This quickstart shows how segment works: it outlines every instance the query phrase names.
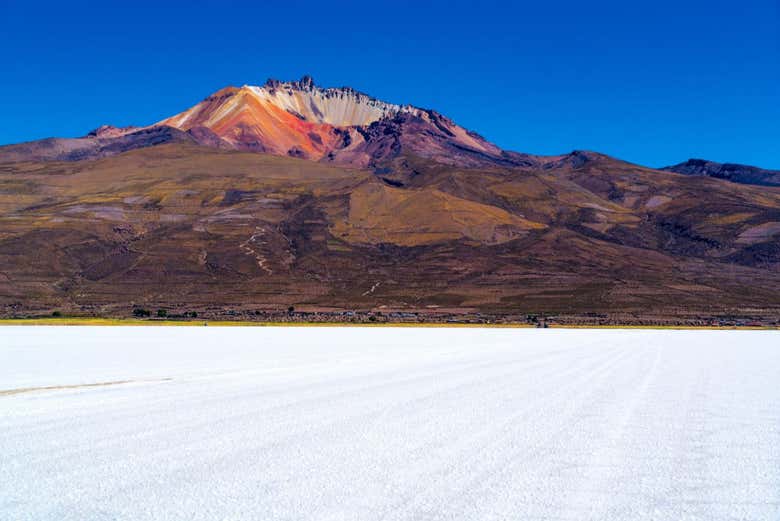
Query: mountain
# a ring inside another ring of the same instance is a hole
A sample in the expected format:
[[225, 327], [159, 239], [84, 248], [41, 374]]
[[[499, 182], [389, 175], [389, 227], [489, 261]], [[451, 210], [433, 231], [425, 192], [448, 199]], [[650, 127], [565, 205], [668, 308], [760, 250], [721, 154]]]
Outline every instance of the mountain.
[[209, 129], [235, 149], [254, 151], [357, 166], [373, 166], [399, 156], [403, 148], [429, 158], [459, 162], [460, 157], [472, 164], [483, 164], [490, 161], [505, 161], [501, 150], [473, 132], [469, 132], [435, 111], [386, 103], [349, 88], [322, 88], [315, 85], [311, 77], [305, 75], [300, 81], [286, 82], [270, 79], [262, 86], [229, 87], [218, 92], [186, 111], [160, 122], [156, 126], [168, 126], [187, 131], [202, 127]]
[[150, 126], [118, 128], [109, 126], [100, 127], [82, 138], [64, 139], [53, 138], [0, 148], [0, 157], [7, 161], [42, 160], [79, 160], [105, 157], [135, 149], [175, 141], [187, 141], [207, 146], [288, 156], [352, 166], [369, 167], [386, 166], [406, 151], [445, 163], [473, 166], [524, 164], [530, 160], [525, 155], [505, 152], [475, 133], [464, 129], [435, 111], [383, 102], [348, 87], [322, 88], [315, 85], [311, 77], [305, 75], [300, 81], [286, 82], [270, 79], [262, 86], [226, 87], [189, 109]]
[[661, 168], [661, 170], [688, 175], [704, 176], [727, 180], [731, 182], [766, 186], [780, 186], [780, 170], [768, 170], [752, 166], [728, 163], [724, 164], [700, 159], [689, 159], [688, 161], [675, 165]]
[[661, 323], [708, 323], [713, 320], [776, 323], [780, 313], [780, 189], [648, 168], [592, 151], [577, 151], [556, 156], [539, 156], [503, 150], [433, 110], [385, 103], [348, 88], [323, 89], [306, 77], [296, 82], [269, 81], [262, 87], [225, 88], [186, 111], [146, 127], [100, 127], [82, 138], [48, 140], [0, 147], [0, 317], [53, 312], [129, 316], [135, 308], [166, 309], [172, 314], [196, 311], [201, 316], [251, 319], [276, 313], [289, 318], [288, 306], [319, 317], [388, 316], [415, 320], [520, 319], [541, 313], [562, 322]]

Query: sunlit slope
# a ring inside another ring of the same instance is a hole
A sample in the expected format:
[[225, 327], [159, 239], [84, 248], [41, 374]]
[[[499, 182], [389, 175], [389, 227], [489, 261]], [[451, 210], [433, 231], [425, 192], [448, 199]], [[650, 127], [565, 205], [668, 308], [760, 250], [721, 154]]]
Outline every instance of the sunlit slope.
[[[54, 163], [44, 166], [17, 164], [14, 172], [28, 174], [27, 179], [15, 186], [28, 194], [0, 199], [10, 231], [15, 221], [65, 228], [81, 221], [94, 220], [102, 226], [125, 225], [145, 229], [166, 223], [188, 223], [196, 230], [207, 230], [227, 222], [239, 228], [254, 220], [277, 224], [297, 209], [288, 203], [303, 196], [321, 199], [336, 234], [348, 242], [387, 243], [409, 246], [466, 238], [487, 244], [504, 242], [532, 230], [546, 227], [496, 207], [453, 196], [434, 188], [401, 189], [388, 186], [369, 173], [287, 158], [238, 152], [223, 152], [201, 147], [164, 145], [153, 150], [139, 150], [112, 158], [83, 164]], [[28, 218], [20, 221], [18, 211]]]
[[406, 246], [413, 246], [462, 239], [466, 239], [485, 244], [498, 244], [523, 236], [530, 230], [538, 230], [546, 227], [542, 224], [529, 221], [500, 208], [463, 199], [435, 189], [418, 189], [404, 190], [376, 182], [363, 184], [350, 194], [348, 217], [342, 221], [337, 221], [334, 232], [338, 237], [349, 242], [390, 243]]
[[561, 157], [548, 168], [458, 168], [413, 155], [402, 156], [409, 173], [389, 174], [292, 158], [170, 143], [93, 161], [0, 163], [0, 309], [7, 316], [25, 309], [89, 311], [101, 314], [128, 314], [134, 305], [221, 310], [285, 309], [290, 305], [332, 309], [391, 307], [505, 312], [634, 313], [639, 316], [678, 313], [702, 314], [780, 308], [780, 190], [655, 171], [596, 155], [584, 158]]
[[170, 126], [184, 130], [200, 127], [205, 127], [230, 144], [242, 148], [279, 155], [298, 154], [318, 159], [335, 146], [340, 137], [333, 129], [333, 125], [305, 120], [264, 97], [258, 96], [256, 92], [248, 87], [238, 89], [232, 88], [223, 89], [187, 111], [160, 122], [158, 125]]

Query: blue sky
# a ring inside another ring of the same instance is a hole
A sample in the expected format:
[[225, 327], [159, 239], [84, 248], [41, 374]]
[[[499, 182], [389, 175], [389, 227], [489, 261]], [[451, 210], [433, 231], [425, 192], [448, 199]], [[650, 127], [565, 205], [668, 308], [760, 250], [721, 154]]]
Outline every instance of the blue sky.
[[261, 84], [269, 77], [292, 80], [309, 73], [323, 86], [347, 85], [388, 101], [434, 108], [506, 149], [539, 154], [563, 153], [575, 149], [595, 150], [649, 166], [661, 166], [694, 157], [780, 168], [780, 5], [777, 0], [710, 1], [532, 2], [376, 2], [162, 2], [26, 3], [0, 0], [0, 115], [0, 144], [54, 136], [79, 136], [101, 124], [149, 124], [191, 106], [225, 85]]

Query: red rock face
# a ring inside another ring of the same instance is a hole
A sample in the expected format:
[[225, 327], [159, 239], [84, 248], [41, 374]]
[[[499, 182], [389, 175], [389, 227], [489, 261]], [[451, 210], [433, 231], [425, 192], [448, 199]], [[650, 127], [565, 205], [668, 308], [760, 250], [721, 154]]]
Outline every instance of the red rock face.
[[185, 131], [197, 128], [206, 128], [235, 149], [263, 152], [279, 155], [289, 155], [317, 160], [321, 158], [335, 146], [338, 136], [333, 130], [332, 125], [309, 122], [259, 97], [248, 86], [239, 89], [233, 88], [223, 89], [187, 111], [160, 122], [157, 126], [171, 126]]
[[228, 146], [234, 148], [365, 167], [388, 161], [406, 151], [450, 164], [479, 165], [498, 163], [505, 164], [512, 161], [499, 148], [434, 111], [386, 103], [348, 88], [326, 89], [315, 86], [310, 77], [304, 77], [301, 81], [285, 83], [270, 79], [263, 87], [229, 87], [219, 91], [188, 110], [160, 122], [156, 126], [169, 126], [186, 131], [201, 128], [207, 129]]

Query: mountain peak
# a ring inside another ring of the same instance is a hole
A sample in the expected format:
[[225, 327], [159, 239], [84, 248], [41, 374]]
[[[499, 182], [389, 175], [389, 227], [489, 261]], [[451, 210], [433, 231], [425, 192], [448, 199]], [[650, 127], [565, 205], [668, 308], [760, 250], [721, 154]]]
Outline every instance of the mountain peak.
[[268, 78], [263, 87], [272, 90], [279, 89], [285, 87], [302, 91], [312, 91], [316, 86], [314, 80], [310, 75], [303, 75], [300, 80], [296, 81], [284, 82], [274, 78]]
[[297, 86], [302, 90], [311, 90], [315, 86], [314, 81], [312, 77], [308, 75], [305, 75], [297, 82]]
[[261, 86], [225, 87], [189, 109], [157, 123], [153, 127], [171, 127], [185, 132], [205, 145], [281, 155], [365, 167], [383, 164], [407, 153], [445, 163], [472, 166], [508, 166], [527, 162], [503, 151], [477, 134], [461, 127], [445, 116], [433, 110], [385, 102], [349, 87], [323, 87], [316, 85], [311, 75], [304, 75], [299, 80], [286, 81], [270, 78]]
[[304, 75], [300, 80], [285, 82], [270, 77], [262, 86], [246, 85], [240, 88], [228, 87], [213, 94], [194, 107], [160, 122], [156, 126], [169, 126], [185, 131], [201, 127], [208, 129], [222, 140], [235, 148], [319, 160], [342, 148], [346, 148], [358, 135], [356, 129], [403, 112], [415, 114], [422, 111], [411, 106], [388, 103], [359, 92], [351, 88], [324, 88], [316, 85], [310, 75]]
[[[280, 109], [308, 123], [332, 125], [338, 127], [345, 127], [367, 125], [385, 117], [400, 112], [416, 112], [420, 110], [408, 105], [401, 105], [385, 102], [362, 93], [348, 87], [334, 88], [324, 88], [316, 85], [311, 76], [305, 75], [299, 80], [286, 82], [271, 77], [261, 86], [246, 85], [240, 88], [228, 87], [216, 92], [194, 107], [159, 123], [186, 129], [199, 124], [208, 127], [213, 125], [212, 116], [220, 115], [229, 118], [251, 111], [263, 110], [274, 112]], [[218, 111], [214, 110], [214, 105], [229, 105]], [[208, 121], [199, 121], [204, 115]]]
[[[527, 163], [527, 159], [508, 153], [436, 111], [386, 102], [348, 87], [323, 87], [316, 85], [311, 75], [304, 75], [298, 80], [286, 81], [270, 78], [262, 85], [229, 86], [216, 91], [191, 108], [149, 126], [120, 128], [105, 126], [96, 129], [83, 139], [98, 142], [123, 138], [137, 132], [149, 130], [153, 139], [144, 134], [130, 140], [131, 145], [157, 144], [168, 138], [190, 141], [206, 146], [273, 154], [361, 167], [378, 167], [406, 155], [428, 158], [441, 163], [465, 166], [514, 166]], [[96, 147], [95, 143], [85, 143], [89, 152]], [[127, 148], [123, 140], [117, 150]]]

